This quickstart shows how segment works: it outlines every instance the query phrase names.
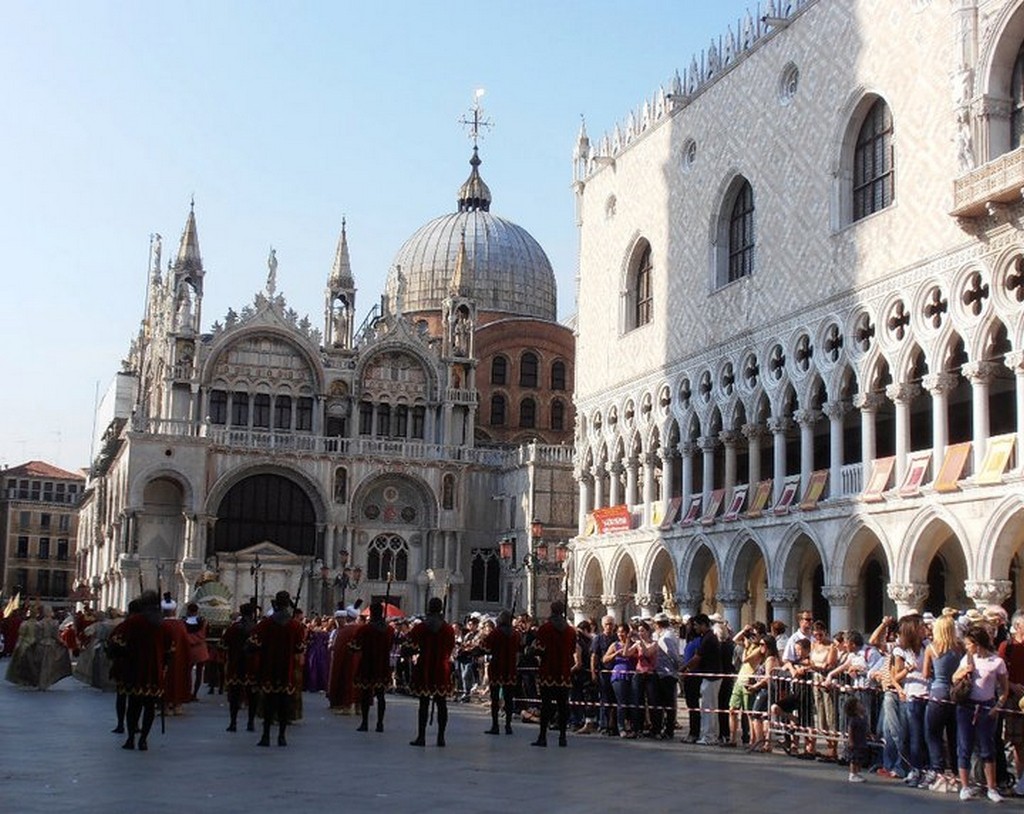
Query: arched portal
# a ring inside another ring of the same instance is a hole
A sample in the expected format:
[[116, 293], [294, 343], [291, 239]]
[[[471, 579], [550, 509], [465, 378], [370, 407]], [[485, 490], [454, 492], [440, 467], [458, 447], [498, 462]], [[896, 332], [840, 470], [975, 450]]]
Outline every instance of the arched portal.
[[297, 483], [280, 474], [262, 473], [249, 476], [234, 484], [223, 497], [217, 509], [217, 520], [214, 530], [214, 551], [219, 552], [236, 552], [261, 542], [268, 541], [293, 554], [303, 557], [316, 556], [316, 511], [308, 495]]

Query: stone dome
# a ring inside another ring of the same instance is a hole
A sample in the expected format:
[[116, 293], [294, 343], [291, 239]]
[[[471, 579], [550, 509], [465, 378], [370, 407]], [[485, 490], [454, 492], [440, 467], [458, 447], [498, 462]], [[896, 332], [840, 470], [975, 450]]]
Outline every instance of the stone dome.
[[395, 310], [400, 268], [403, 281], [402, 312], [440, 311], [443, 301], [448, 295], [464, 235], [466, 252], [462, 275], [463, 287], [474, 300], [479, 312], [497, 312], [557, 321], [556, 281], [549, 259], [537, 241], [523, 228], [490, 212], [491, 194], [478, 172], [480, 160], [474, 146], [471, 175], [459, 190], [458, 211], [433, 219], [415, 232], [399, 250], [389, 270], [385, 286], [385, 295], [390, 308]]

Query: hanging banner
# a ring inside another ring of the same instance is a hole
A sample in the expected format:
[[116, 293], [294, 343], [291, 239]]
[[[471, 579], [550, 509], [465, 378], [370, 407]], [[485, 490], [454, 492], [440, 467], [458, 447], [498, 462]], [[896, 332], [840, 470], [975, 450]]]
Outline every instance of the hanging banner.
[[598, 534], [611, 533], [628, 530], [632, 527], [630, 509], [626, 504], [607, 508], [595, 509], [593, 515]]

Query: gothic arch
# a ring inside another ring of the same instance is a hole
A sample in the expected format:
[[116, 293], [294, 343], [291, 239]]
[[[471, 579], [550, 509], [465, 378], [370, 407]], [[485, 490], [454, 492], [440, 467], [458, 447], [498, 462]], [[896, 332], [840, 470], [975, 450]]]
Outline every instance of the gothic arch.
[[843, 585], [853, 585], [857, 584], [861, 570], [866, 560], [878, 545], [882, 547], [890, 575], [894, 572], [895, 558], [890, 541], [882, 528], [871, 515], [854, 515], [847, 520], [836, 535], [836, 542], [832, 554], [832, 559], [826, 572], [828, 584]]
[[1014, 494], [1003, 499], [991, 514], [980, 537], [981, 542], [975, 560], [971, 565], [973, 574], [986, 574], [996, 579], [1006, 578], [1010, 571], [1010, 566], [1024, 539], [1024, 495]]
[[691, 540], [678, 565], [678, 573], [680, 577], [680, 588], [684, 591], [691, 594], [702, 595], [704, 579], [713, 567], [721, 574], [721, 568], [715, 551], [710, 542], [703, 534], [698, 534]]
[[[669, 549], [663, 545], [657, 543], [650, 548], [642, 565], [638, 585], [645, 586], [642, 591], [654, 597], [663, 597], [662, 588], [667, 588], [669, 596], [674, 596], [678, 582], [678, 575], [676, 563]], [[664, 604], [660, 600], [654, 604]]]
[[631, 552], [624, 546], [620, 546], [616, 551], [608, 567], [609, 578], [608, 583], [612, 588], [613, 593], [617, 596], [635, 593], [639, 582], [639, 574], [635, 560]]
[[428, 514], [423, 518], [417, 518], [412, 527], [419, 529], [435, 529], [439, 527], [440, 496], [420, 477], [407, 473], [378, 473], [366, 477], [354, 487], [349, 505], [350, 517], [354, 522], [357, 518], [357, 512], [367, 499], [371, 491], [378, 485], [389, 483], [407, 483]]
[[176, 467], [161, 462], [152, 465], [143, 470], [133, 478], [126, 500], [126, 509], [140, 509], [143, 505], [143, 496], [146, 486], [151, 482], [157, 479], [165, 479], [176, 483], [182, 491], [184, 509], [191, 514], [199, 513], [196, 497], [197, 491], [186, 474]]
[[760, 557], [764, 564], [767, 572], [770, 561], [770, 555], [762, 540], [748, 530], [744, 530], [737, 533], [729, 543], [722, 561], [722, 574], [721, 585], [735, 591], [742, 591], [747, 589], [747, 581], [751, 565]]
[[325, 389], [325, 374], [317, 350], [296, 332], [269, 324], [253, 324], [240, 328], [236, 331], [226, 331], [217, 337], [209, 355], [205, 361], [200, 376], [201, 385], [207, 388], [212, 387], [215, 379], [217, 366], [222, 356], [244, 341], [264, 336], [273, 338], [292, 348], [303, 361], [310, 375], [313, 392], [322, 393]]
[[[924, 507], [914, 518], [904, 533], [902, 543], [897, 551], [894, 566], [891, 572], [895, 582], [927, 582], [928, 566], [932, 559], [944, 545], [950, 536], [954, 538], [969, 570], [973, 564], [966, 542], [969, 538], [954, 514], [944, 506], [930, 505]], [[948, 533], [943, 536], [940, 532], [943, 527]]]
[[797, 521], [786, 529], [773, 559], [769, 561], [769, 579], [771, 585], [786, 588], [797, 587], [801, 575], [800, 570], [801, 562], [809, 551], [815, 552], [823, 567], [825, 575], [829, 573], [830, 561], [820, 541], [805, 522]]
[[205, 503], [205, 513], [215, 517], [222, 501], [230, 489], [240, 482], [253, 475], [266, 474], [278, 475], [296, 483], [308, 497], [314, 508], [317, 524], [326, 522], [328, 504], [325, 496], [321, 491], [321, 485], [301, 470], [283, 465], [267, 463], [241, 467], [224, 474], [211, 488]]

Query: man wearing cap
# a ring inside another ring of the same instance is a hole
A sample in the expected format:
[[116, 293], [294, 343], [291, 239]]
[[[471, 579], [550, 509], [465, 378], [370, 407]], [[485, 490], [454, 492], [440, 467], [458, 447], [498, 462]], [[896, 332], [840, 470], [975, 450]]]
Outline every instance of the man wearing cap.
[[539, 656], [537, 680], [541, 696], [540, 733], [533, 746], [547, 747], [546, 735], [552, 719], [553, 707], [557, 706], [559, 729], [559, 747], [567, 746], [566, 729], [568, 722], [568, 696], [572, 681], [571, 674], [576, 646], [576, 631], [566, 620], [564, 602], [558, 600], [551, 602], [549, 619], [537, 631], [534, 647]]
[[445, 747], [445, 733], [448, 719], [447, 698], [452, 691], [451, 657], [455, 644], [455, 632], [443, 617], [444, 604], [440, 597], [432, 597], [428, 603], [427, 614], [423, 621], [412, 628], [409, 634], [407, 648], [417, 656], [412, 668], [410, 682], [410, 693], [419, 697], [418, 722], [417, 736], [409, 745], [421, 747], [425, 746], [425, 737], [430, 703], [432, 699], [436, 707], [438, 725], [437, 746]]
[[349, 647], [359, 653], [360, 657], [354, 680], [354, 686], [360, 693], [361, 724], [356, 731], [368, 732], [368, 715], [374, 697], [377, 703], [376, 732], [383, 732], [383, 722], [386, 705], [385, 692], [391, 687], [391, 669], [390, 658], [394, 632], [385, 620], [383, 603], [375, 600], [370, 607], [369, 623], [357, 626], [355, 636]]
[[655, 632], [654, 636], [655, 654], [655, 697], [656, 703], [652, 710], [652, 731], [664, 739], [671, 741], [675, 727], [679, 670], [681, 665], [681, 656], [679, 639], [668, 615], [663, 612], [654, 615]]
[[272, 723], [276, 720], [278, 724], [278, 746], [287, 746], [285, 733], [289, 721], [291, 697], [301, 689], [296, 682], [295, 658], [303, 651], [305, 638], [303, 626], [294, 618], [291, 599], [288, 591], [283, 590], [276, 593], [273, 602], [273, 613], [259, 622], [250, 637], [250, 646], [259, 653], [257, 683], [263, 695], [263, 735], [257, 745], [265, 747], [270, 745], [269, 735]]
[[343, 715], [351, 714], [353, 706], [357, 700], [354, 679], [358, 664], [359, 654], [349, 647], [354, 641], [358, 628], [359, 611], [355, 606], [351, 605], [335, 613], [335, 619], [338, 625], [333, 641], [329, 674], [327, 696], [332, 712]]

